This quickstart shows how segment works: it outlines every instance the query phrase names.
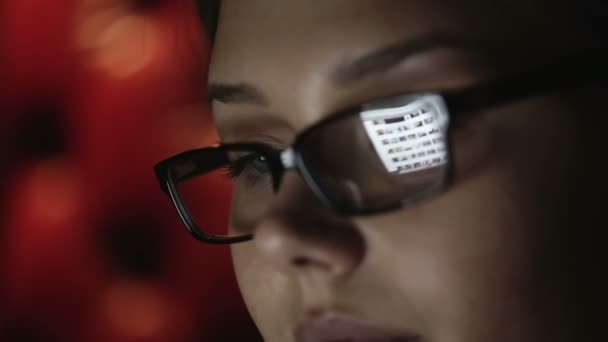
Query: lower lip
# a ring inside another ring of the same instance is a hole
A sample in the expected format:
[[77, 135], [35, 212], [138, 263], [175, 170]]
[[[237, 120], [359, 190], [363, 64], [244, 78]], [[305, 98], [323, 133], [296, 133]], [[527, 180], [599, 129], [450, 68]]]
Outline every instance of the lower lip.
[[341, 339], [331, 340], [319, 341], [322, 342], [415, 342], [418, 340], [405, 337], [401, 338], [400, 337], [396, 337], [394, 338], [370, 339]]
[[417, 342], [421, 341], [417, 338], [405, 337], [389, 337], [385, 338], [338, 338], [334, 339], [330, 338], [326, 339], [316, 339], [318, 340], [306, 339], [302, 340], [298, 339], [298, 342], [357, 342]]
[[305, 322], [299, 328], [297, 334], [297, 341], [300, 342], [421, 342], [420, 338], [414, 335], [400, 336], [397, 334], [393, 335], [373, 327], [366, 326], [365, 323], [358, 322], [349, 318], [337, 318], [332, 316]]

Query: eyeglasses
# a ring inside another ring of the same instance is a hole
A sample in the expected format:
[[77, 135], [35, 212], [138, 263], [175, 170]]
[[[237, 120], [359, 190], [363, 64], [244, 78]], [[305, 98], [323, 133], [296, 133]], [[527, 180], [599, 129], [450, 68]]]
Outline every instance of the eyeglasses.
[[[491, 107], [558, 90], [579, 87], [590, 83], [606, 81], [605, 54], [592, 54], [502, 80], [488, 82], [461, 91], [402, 94], [372, 101], [334, 114], [301, 132], [289, 148], [282, 150], [260, 143], [234, 143], [187, 151], [160, 162], [155, 169], [160, 186], [170, 197], [188, 231], [199, 241], [217, 244], [237, 243], [253, 239], [253, 229], [269, 210], [286, 171], [297, 171], [320, 201], [341, 215], [353, 216], [384, 212], [409, 206], [447, 190], [453, 182], [454, 167], [450, 141], [450, 127], [470, 114]], [[223, 223], [218, 223], [217, 213], [207, 210], [223, 200], [231, 202], [230, 229]], [[230, 192], [231, 198], [221, 198]]]

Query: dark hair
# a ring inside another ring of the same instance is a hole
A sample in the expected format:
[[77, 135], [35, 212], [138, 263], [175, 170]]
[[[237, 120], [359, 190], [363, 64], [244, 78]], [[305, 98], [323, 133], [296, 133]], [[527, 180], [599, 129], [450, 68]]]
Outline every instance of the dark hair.
[[218, 18], [220, 7], [220, 0], [197, 0], [197, 6], [199, 14], [210, 40], [212, 43], [214, 40], [218, 22]]
[[[608, 13], [608, 1], [604, 0], [554, 0], [544, 6], [551, 6], [557, 8], [561, 8], [562, 12], [567, 14], [590, 40], [595, 41], [596, 45], [603, 46], [606, 44], [603, 33], [606, 30]], [[215, 37], [218, 21], [218, 17], [221, 5], [220, 0], [196, 0], [199, 14], [211, 42], [213, 42]], [[550, 2], [544, 1], [545, 4]]]
[[572, 0], [573, 6], [573, 16], [578, 19], [578, 23], [583, 29], [585, 34], [588, 35], [594, 44], [600, 47], [606, 47], [605, 33], [608, 28], [607, 22], [608, 14], [608, 1], [604, 0], [580, 0], [578, 1]]

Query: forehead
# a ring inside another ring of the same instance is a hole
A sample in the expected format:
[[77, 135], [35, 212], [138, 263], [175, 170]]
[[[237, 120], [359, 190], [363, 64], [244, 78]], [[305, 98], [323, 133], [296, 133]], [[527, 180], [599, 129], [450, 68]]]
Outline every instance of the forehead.
[[369, 48], [370, 43], [383, 44], [432, 30], [446, 30], [456, 24], [445, 20], [435, 0], [413, 1], [362, 0], [307, 1], [287, 0], [258, 0], [248, 1], [228, 0], [223, 2], [212, 68], [212, 78], [221, 71], [221, 77], [234, 78], [230, 74], [243, 75], [241, 68], [250, 70], [254, 63], [260, 68], [262, 63], [257, 62], [280, 60], [282, 64], [292, 62], [299, 64], [304, 60], [317, 62], [322, 53], [341, 53], [351, 56], [362, 50]]
[[[248, 83], [254, 84], [272, 97], [276, 94], [283, 94], [286, 86], [296, 91], [297, 85], [288, 83], [314, 85], [317, 92], [327, 86], [325, 78], [335, 66], [378, 47], [434, 30], [447, 29], [448, 22], [440, 19], [439, 11], [431, 5], [433, 0], [417, 1], [357, 0], [308, 1], [284, 0], [257, 0], [249, 1], [223, 0], [210, 73], [211, 81], [232, 84]], [[301, 98], [311, 99], [309, 94], [301, 94]]]
[[[317, 52], [327, 45], [335, 47], [342, 43], [373, 40], [392, 35], [401, 37], [405, 34], [415, 35], [425, 31], [440, 30], [475, 36], [488, 40], [509, 38], [532, 41], [537, 37], [547, 37], [547, 33], [556, 31], [550, 28], [545, 30], [553, 17], [557, 17], [556, 11], [539, 0], [495, 0], [491, 1], [473, 0], [336, 0], [324, 1], [292, 0], [222, 0], [219, 37], [214, 53], [227, 63], [236, 59], [240, 64], [245, 57], [259, 53], [274, 54], [297, 49], [300, 54], [305, 48]], [[564, 26], [564, 21], [558, 20], [559, 26]]]

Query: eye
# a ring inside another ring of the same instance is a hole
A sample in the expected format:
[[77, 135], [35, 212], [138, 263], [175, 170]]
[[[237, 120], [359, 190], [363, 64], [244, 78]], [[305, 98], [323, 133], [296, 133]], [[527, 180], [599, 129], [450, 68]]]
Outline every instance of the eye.
[[236, 178], [244, 174], [251, 176], [261, 176], [271, 172], [270, 164], [267, 156], [258, 152], [251, 152], [244, 155], [234, 156], [234, 160], [225, 166], [226, 175], [230, 178]]
[[262, 155], [256, 155], [252, 162], [253, 167], [259, 172], [262, 173], [269, 173], [270, 171], [270, 166], [268, 162], [268, 158], [266, 156]]

